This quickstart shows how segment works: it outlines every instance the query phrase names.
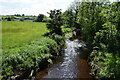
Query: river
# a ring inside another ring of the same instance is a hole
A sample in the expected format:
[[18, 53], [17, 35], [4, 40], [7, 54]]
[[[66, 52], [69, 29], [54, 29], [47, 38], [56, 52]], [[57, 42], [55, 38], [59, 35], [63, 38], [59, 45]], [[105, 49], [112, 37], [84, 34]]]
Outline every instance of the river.
[[66, 44], [66, 48], [64, 50], [64, 56], [63, 54], [62, 58], [58, 58], [54, 64], [48, 68], [42, 71], [38, 72], [36, 76], [35, 75], [35, 80], [43, 79], [47, 79], [49, 78], [54, 79], [52, 78], [67, 79], [65, 78], [69, 79], [68, 78], [72, 79], [74, 78], [81, 79], [85, 79], [90, 80], [91, 78], [90, 74], [89, 76], [90, 69], [88, 65], [86, 60], [87, 58], [87, 53], [88, 55], [87, 51], [82, 49], [83, 46], [84, 48], [85, 44], [81, 41], [80, 41], [77, 39], [72, 40], [72, 41], [68, 39], [67, 38], [65, 42], [66, 42], [65, 46]]

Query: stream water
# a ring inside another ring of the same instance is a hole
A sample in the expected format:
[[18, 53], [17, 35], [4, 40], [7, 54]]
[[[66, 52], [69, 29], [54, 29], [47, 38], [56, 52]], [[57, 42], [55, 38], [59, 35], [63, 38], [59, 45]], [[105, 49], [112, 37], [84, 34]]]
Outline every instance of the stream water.
[[64, 50], [64, 56], [63, 54], [62, 58], [57, 59], [55, 63], [51, 66], [49, 67], [51, 68], [48, 68], [42, 71], [38, 72], [35, 78], [35, 80], [50, 78], [54, 78], [65, 79], [67, 78], [68, 80], [68, 78], [73, 79], [71, 78], [85, 79], [90, 80], [91, 78], [89, 74], [90, 69], [88, 65], [86, 60], [87, 56], [87, 51], [82, 49], [82, 47], [85, 47], [85, 44], [80, 41], [77, 39], [76, 39], [72, 41], [68, 39], [66, 39], [66, 48]]

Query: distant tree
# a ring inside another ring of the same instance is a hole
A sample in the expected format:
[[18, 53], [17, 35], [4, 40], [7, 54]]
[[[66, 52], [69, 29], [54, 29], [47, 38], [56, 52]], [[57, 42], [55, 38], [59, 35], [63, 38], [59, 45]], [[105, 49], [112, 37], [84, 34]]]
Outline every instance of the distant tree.
[[11, 18], [9, 17], [8, 16], [7, 21], [11, 21]]
[[3, 20], [4, 20], [3, 16], [2, 19]]
[[23, 13], [22, 16], [25, 16]]
[[47, 25], [47, 28], [53, 33], [55, 33], [59, 35], [63, 35], [62, 34], [61, 26], [63, 25], [63, 21], [62, 17], [61, 13], [62, 15], [61, 9], [56, 10], [55, 8], [54, 10], [50, 10], [50, 13], [47, 13], [51, 16], [49, 16], [51, 19]]
[[42, 22], [45, 16], [43, 14], [39, 14], [38, 17], [33, 21], [38, 22]]
[[22, 16], [19, 14], [15, 14], [15, 16]]

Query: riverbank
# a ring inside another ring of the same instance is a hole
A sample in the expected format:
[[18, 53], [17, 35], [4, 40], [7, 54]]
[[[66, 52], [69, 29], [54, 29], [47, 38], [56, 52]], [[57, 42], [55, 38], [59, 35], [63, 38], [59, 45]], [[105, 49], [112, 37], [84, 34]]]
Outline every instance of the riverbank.
[[88, 55], [85, 54], [87, 54], [85, 50], [81, 48], [86, 45], [82, 42], [84, 41], [80, 41], [77, 39], [72, 40], [66, 39], [65, 41], [66, 49], [65, 47], [64, 52], [63, 56], [62, 56], [55, 61], [53, 65], [48, 68], [41, 71], [37, 73], [36, 78], [35, 76], [35, 80], [38, 80], [42, 78], [44, 79], [51, 78], [61, 78], [59, 79], [68, 78], [78, 78], [91, 80], [91, 76], [89, 75], [90, 71], [90, 67], [88, 66], [87, 59]]
[[52, 37], [47, 38], [47, 37], [43, 39], [40, 41], [34, 41], [30, 43], [31, 44], [25, 46], [18, 49], [12, 49], [8, 51], [4, 51], [3, 54], [4, 55], [3, 58], [3, 79], [26, 79], [31, 78], [34, 74], [35, 76], [36, 72], [45, 68], [49, 66], [48, 65], [53, 63], [53, 61], [52, 60], [56, 58], [56, 57], [61, 55], [62, 47], [64, 47], [64, 40], [62, 36], [54, 35], [50, 36]]

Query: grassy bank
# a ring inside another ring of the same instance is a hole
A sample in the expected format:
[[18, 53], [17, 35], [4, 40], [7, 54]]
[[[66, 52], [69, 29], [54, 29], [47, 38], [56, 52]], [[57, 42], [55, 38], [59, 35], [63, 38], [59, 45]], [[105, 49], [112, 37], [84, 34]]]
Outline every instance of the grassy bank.
[[12, 77], [10, 76], [18, 76], [25, 75], [27, 78], [32, 76], [33, 75], [39, 70], [45, 67], [47, 67], [47, 64], [52, 64], [52, 60], [56, 57], [60, 55], [62, 53], [60, 53], [64, 44], [64, 38], [55, 34], [49, 36], [44, 37], [43, 35], [48, 32], [49, 32], [46, 27], [46, 24], [44, 23], [30, 22], [10, 21], [3, 21], [2, 30], [2, 40], [3, 46], [2, 44], [3, 51], [2, 64], [3, 68], [2, 75], [3, 79], [7, 79]]
[[[3, 75], [4, 79], [10, 78], [10, 76], [15, 75], [13, 76], [18, 75], [24, 75], [28, 76], [28, 77], [33, 75], [33, 73], [35, 73], [40, 69], [48, 66], [46, 65], [49, 63], [53, 64], [52, 63], [52, 59], [56, 56], [59, 56], [62, 48], [60, 47], [60, 45], [59, 45], [61, 42], [61, 45], [61, 46], [64, 45], [64, 40], [63, 42], [61, 37], [61, 41], [59, 44], [58, 43], [54, 40], [49, 38], [45, 38], [39, 41], [34, 41], [29, 44], [30, 45], [26, 45], [23, 47], [19, 48], [11, 49], [7, 51], [3, 51], [3, 61], [2, 59], [3, 63]], [[27, 75], [23, 73], [26, 73], [27, 70]], [[60, 40], [60, 38], [58, 39]], [[18, 73], [15, 73], [16, 72]]]

